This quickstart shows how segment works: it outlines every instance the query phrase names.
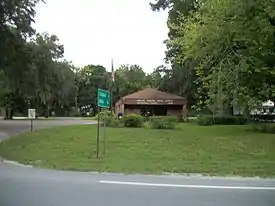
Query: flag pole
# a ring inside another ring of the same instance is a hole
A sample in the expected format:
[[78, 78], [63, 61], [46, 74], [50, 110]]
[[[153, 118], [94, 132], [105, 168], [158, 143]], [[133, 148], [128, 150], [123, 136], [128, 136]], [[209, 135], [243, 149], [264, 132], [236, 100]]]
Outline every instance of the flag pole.
[[111, 82], [109, 90], [110, 90], [110, 111], [113, 112], [113, 89], [114, 77], [114, 73], [113, 58], [111, 61]]

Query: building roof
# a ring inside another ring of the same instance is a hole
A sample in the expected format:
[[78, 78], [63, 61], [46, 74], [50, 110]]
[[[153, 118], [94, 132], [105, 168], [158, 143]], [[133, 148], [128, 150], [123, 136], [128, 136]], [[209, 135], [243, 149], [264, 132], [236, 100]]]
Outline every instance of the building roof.
[[123, 100], [132, 99], [136, 99], [153, 100], [183, 100], [186, 98], [177, 95], [160, 91], [156, 89], [150, 88], [146, 88], [146, 89], [130, 94], [122, 98]]

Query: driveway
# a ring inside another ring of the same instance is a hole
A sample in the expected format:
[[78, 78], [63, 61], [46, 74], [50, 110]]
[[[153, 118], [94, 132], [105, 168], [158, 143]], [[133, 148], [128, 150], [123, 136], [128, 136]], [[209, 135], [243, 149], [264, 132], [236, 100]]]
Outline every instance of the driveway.
[[[4, 140], [10, 136], [18, 134], [23, 132], [30, 131], [31, 127], [31, 121], [22, 119], [23, 120], [0, 120], [0, 140]], [[96, 124], [96, 121], [87, 120], [83, 120], [78, 118], [59, 118], [59, 119], [39, 120], [34, 120], [33, 122], [33, 126], [34, 130], [42, 129], [59, 126], [75, 125], [80, 124]]]

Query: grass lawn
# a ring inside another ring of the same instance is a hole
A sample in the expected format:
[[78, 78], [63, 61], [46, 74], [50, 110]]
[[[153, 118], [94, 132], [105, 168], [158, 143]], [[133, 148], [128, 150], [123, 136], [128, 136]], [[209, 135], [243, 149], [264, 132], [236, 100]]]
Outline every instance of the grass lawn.
[[[250, 126], [212, 126], [206, 127], [189, 124], [181, 124], [179, 129], [167, 131], [154, 130], [143, 128], [138, 129], [118, 128], [107, 128], [107, 156], [96, 160], [95, 158], [96, 126], [87, 125], [63, 127], [48, 130], [44, 130], [23, 134], [5, 141], [0, 144], [0, 155], [5, 158], [12, 160], [16, 160], [22, 163], [32, 164], [41, 167], [71, 170], [90, 171], [103, 171], [133, 173], [160, 173], [164, 172], [185, 173], [198, 173], [216, 175], [226, 175], [259, 176], [264, 177], [271, 176], [275, 176], [275, 135], [269, 134], [256, 133], [247, 131]], [[100, 148], [102, 152], [102, 142]]]

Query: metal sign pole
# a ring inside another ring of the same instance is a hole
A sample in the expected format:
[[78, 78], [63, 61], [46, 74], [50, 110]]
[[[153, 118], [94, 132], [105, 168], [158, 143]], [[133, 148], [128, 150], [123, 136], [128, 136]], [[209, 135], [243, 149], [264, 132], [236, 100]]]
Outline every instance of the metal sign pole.
[[96, 157], [98, 160], [99, 156], [99, 135], [100, 121], [100, 113], [101, 109], [99, 106], [98, 113], [98, 118], [97, 133], [97, 141], [96, 145], [97, 143], [96, 148]]
[[33, 119], [31, 119], [31, 132], [33, 132]]
[[103, 148], [103, 154], [106, 155], [106, 113], [107, 109], [105, 109], [104, 112], [104, 122], [103, 137], [103, 145], [104, 143]]
[[99, 130], [100, 118], [100, 114], [101, 108], [105, 108], [104, 111], [104, 132], [103, 136], [104, 140], [103, 139], [104, 146], [103, 144], [104, 149], [103, 150], [103, 154], [105, 154], [106, 150], [106, 115], [106, 109], [110, 107], [110, 93], [109, 91], [98, 88], [97, 99], [97, 105], [99, 109], [98, 116], [98, 120], [97, 137], [96, 157], [98, 158], [99, 154]]

